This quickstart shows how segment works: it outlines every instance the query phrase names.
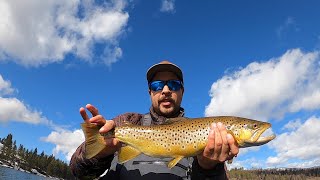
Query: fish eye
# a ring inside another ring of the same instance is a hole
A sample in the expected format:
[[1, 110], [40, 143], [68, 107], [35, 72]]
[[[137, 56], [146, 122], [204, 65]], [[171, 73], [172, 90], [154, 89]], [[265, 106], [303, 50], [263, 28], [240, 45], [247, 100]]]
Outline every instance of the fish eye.
[[257, 124], [254, 124], [253, 127], [256, 128], [257, 128]]

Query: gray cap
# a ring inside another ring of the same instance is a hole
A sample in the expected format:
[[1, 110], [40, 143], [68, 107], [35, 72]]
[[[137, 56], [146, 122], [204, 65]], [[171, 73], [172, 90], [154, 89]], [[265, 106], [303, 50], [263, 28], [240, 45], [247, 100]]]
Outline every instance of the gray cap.
[[176, 65], [166, 60], [164, 61], [163, 61], [150, 67], [147, 72], [147, 81], [150, 82], [152, 80], [156, 73], [161, 72], [173, 72], [178, 78], [180, 80], [183, 82], [183, 74], [180, 68]]

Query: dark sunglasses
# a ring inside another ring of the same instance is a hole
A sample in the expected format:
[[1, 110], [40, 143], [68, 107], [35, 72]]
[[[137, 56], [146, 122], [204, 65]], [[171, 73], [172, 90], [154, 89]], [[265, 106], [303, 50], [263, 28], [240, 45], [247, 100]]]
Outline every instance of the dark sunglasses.
[[157, 81], [153, 81], [149, 83], [149, 89], [151, 89], [153, 91], [158, 91], [163, 90], [164, 86], [167, 85], [171, 91], [176, 91], [180, 90], [183, 86], [183, 83], [179, 80], [170, 80], [166, 81], [156, 80]]

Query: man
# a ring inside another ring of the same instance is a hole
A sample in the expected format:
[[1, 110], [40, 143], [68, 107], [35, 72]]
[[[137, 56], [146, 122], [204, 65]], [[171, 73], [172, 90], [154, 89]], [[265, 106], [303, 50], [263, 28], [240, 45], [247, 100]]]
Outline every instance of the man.
[[[224, 162], [232, 158], [237, 154], [239, 150], [232, 136], [228, 134], [223, 124], [219, 123], [213, 123], [208, 138], [208, 142], [203, 152], [195, 157], [182, 159], [176, 166], [171, 169], [167, 168], [166, 163], [170, 160], [150, 157], [143, 154], [123, 164], [117, 164], [117, 157], [114, 158], [116, 151], [121, 147], [121, 143], [114, 138], [105, 139], [106, 148], [93, 158], [87, 160], [84, 156], [85, 150], [85, 143], [81, 144], [73, 155], [70, 164], [71, 169], [74, 175], [79, 178], [94, 178], [99, 176], [107, 169], [109, 169], [103, 178], [108, 179], [163, 179], [167, 180], [172, 179], [228, 179]], [[179, 117], [184, 115], [184, 110], [181, 105], [184, 90], [182, 70], [174, 64], [168, 61], [163, 61], [158, 64], [153, 65], [147, 72], [147, 78], [152, 105], [149, 113], [145, 114], [133, 113], [127, 113], [108, 121], [103, 118], [95, 107], [89, 104], [85, 107], [93, 115], [90, 119], [84, 107], [80, 107], [80, 114], [86, 123], [93, 123], [101, 126], [100, 133], [105, 133], [117, 126], [121, 126], [126, 121], [134, 124], [146, 126], [163, 124], [167, 118]]]

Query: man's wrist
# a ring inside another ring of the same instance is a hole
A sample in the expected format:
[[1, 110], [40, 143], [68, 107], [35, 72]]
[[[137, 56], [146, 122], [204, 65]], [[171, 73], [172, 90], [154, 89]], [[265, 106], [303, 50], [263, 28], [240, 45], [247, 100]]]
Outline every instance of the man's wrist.
[[210, 169], [214, 169], [217, 165], [219, 162], [217, 161], [213, 161], [208, 159], [204, 159], [204, 157], [199, 157], [197, 158], [199, 166], [204, 169], [208, 170]]

